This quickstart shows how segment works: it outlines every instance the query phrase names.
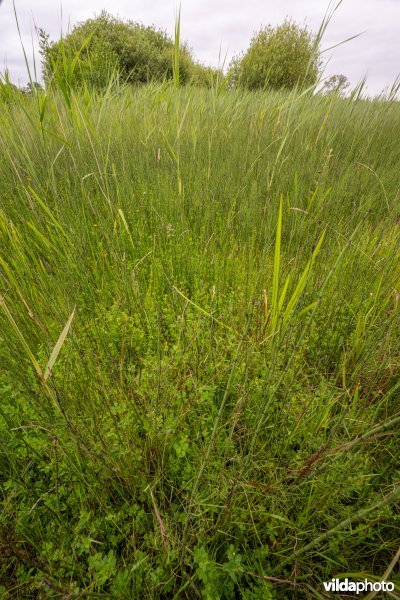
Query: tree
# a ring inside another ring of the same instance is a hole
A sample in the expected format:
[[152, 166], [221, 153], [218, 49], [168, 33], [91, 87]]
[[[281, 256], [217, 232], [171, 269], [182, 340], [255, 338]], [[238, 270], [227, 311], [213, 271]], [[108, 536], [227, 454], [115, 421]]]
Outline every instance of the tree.
[[34, 94], [43, 91], [43, 87], [42, 86], [39, 82], [35, 81], [29, 81], [23, 91], [24, 93], [29, 94]]
[[340, 96], [344, 96], [347, 89], [350, 85], [350, 83], [348, 79], [345, 75], [341, 74], [335, 74], [330, 77], [325, 81], [323, 86], [322, 91], [325, 95], [333, 93]]
[[[79, 87], [84, 84], [97, 88], [106, 87], [113, 73], [118, 73], [124, 81], [136, 84], [173, 77], [174, 42], [166, 33], [153, 27], [148, 27], [136, 22], [118, 19], [103, 11], [100, 15], [75, 26], [67, 36], [56, 42], [50, 42], [47, 34], [43, 30], [39, 31], [39, 39], [43, 63], [44, 81], [49, 82], [55, 77], [64, 76], [69, 79], [68, 84]], [[181, 83], [188, 83], [192, 77], [201, 82], [204, 68], [194, 61], [186, 44], [180, 46], [179, 73]]]
[[320, 60], [317, 39], [306, 27], [302, 27], [291, 21], [285, 20], [282, 24], [276, 27], [269, 25], [260, 29], [253, 37], [249, 48], [243, 56], [234, 59], [231, 66], [232, 79], [235, 85], [239, 85], [249, 89], [263, 89], [268, 87], [274, 89], [286, 88], [290, 89], [296, 86], [305, 87], [314, 85], [318, 78], [320, 67]]

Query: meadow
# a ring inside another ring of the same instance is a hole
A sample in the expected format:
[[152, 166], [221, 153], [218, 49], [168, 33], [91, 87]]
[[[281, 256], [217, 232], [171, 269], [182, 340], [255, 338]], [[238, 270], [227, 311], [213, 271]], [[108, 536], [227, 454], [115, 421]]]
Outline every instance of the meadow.
[[237, 599], [330, 598], [322, 583], [336, 577], [394, 581], [393, 598], [400, 597], [399, 557], [400, 291], [400, 106], [392, 99], [366, 100], [356, 91], [348, 98], [304, 92], [231, 92], [216, 84], [209, 90], [163, 84], [131, 88], [113, 82], [103, 94], [51, 89], [24, 96], [5, 83], [0, 92], [0, 598]]

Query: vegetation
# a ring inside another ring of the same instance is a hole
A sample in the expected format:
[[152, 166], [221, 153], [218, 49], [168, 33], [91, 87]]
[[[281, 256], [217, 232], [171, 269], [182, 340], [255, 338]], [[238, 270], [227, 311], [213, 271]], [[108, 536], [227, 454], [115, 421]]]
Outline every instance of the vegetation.
[[63, 85], [21, 95], [5, 82], [1, 88], [0, 153], [0, 592], [3, 598], [160, 598], [249, 599], [327, 598], [322, 583], [347, 572], [347, 577], [391, 580], [400, 584], [394, 560], [399, 547], [399, 286], [400, 266], [398, 102], [365, 102], [354, 93], [348, 98], [284, 92], [224, 92], [222, 83], [206, 90], [169, 84], [128, 87], [112, 80], [104, 93]]
[[[99, 16], [79, 24], [65, 37], [56, 42], [50, 42], [47, 34], [40, 29], [40, 42], [45, 80], [49, 82], [63, 78], [70, 85], [77, 87], [89, 86], [98, 89], [104, 89], [116, 73], [126, 82], [137, 84], [173, 78], [174, 41], [163, 31], [134, 22], [120, 20], [103, 11]], [[209, 86], [211, 77], [218, 75], [215, 70], [202, 66], [193, 59], [187, 45], [183, 43], [180, 47], [180, 83], [192, 83]]]
[[343, 96], [347, 91], [350, 86], [350, 82], [346, 76], [342, 74], [338, 74], [330, 76], [324, 83], [322, 91], [326, 94], [330, 93], [334, 93]]
[[231, 69], [232, 77], [234, 82], [248, 89], [253, 90], [269, 88], [275, 89], [301, 87], [306, 88], [315, 84], [318, 78], [320, 67], [320, 61], [318, 49], [318, 36], [313, 35], [306, 27], [302, 27], [291, 21], [287, 20], [280, 25], [275, 27], [269, 25], [260, 29], [258, 33], [254, 35], [249, 48], [243, 56], [234, 59]]

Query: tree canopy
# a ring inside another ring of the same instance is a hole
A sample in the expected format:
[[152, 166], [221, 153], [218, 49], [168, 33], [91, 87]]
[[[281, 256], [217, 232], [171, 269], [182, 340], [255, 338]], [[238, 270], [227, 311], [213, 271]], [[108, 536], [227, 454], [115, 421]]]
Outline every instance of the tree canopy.
[[[107, 85], [113, 75], [117, 74], [128, 83], [139, 84], [174, 78], [174, 59], [176, 48], [174, 40], [164, 31], [133, 21], [124, 21], [103, 11], [98, 16], [76, 25], [68, 34], [57, 41], [50, 42], [47, 34], [40, 29], [40, 41], [44, 78], [47, 84], [54, 79], [65, 81], [67, 85], [77, 87], [85, 85], [100, 89]], [[230, 87], [240, 86], [251, 90], [262, 89], [291, 89], [297, 86], [301, 88], [312, 86], [317, 82], [320, 71], [321, 63], [317, 37], [305, 27], [301, 26], [290, 20], [285, 20], [281, 25], [274, 27], [270, 25], [263, 27], [253, 37], [247, 51], [232, 61], [229, 77]], [[187, 44], [179, 44], [179, 74], [177, 78], [181, 84], [191, 83], [208, 86], [222, 74], [211, 67], [206, 67], [195, 61]]]
[[[169, 79], [173, 78], [173, 64], [174, 42], [164, 31], [132, 21], [124, 21], [103, 11], [100, 15], [75, 26], [68, 35], [55, 42], [50, 42], [46, 33], [40, 30], [40, 43], [43, 60], [43, 71], [45, 81], [49, 82], [57, 70], [62, 71], [63, 67], [70, 79], [70, 83], [78, 86], [84, 83], [97, 88], [105, 87], [112, 74], [118, 72], [125, 81], [132, 83], [145, 83], [156, 80]], [[192, 82], [207, 85], [213, 69], [204, 67], [194, 60], [187, 45], [181, 43], [179, 61], [179, 75], [181, 83]]]
[[341, 74], [336, 74], [329, 77], [324, 83], [321, 91], [325, 94], [331, 94], [333, 93], [343, 97], [346, 93], [346, 92], [350, 85], [350, 83], [348, 79], [345, 75]]
[[274, 89], [286, 88], [290, 89], [296, 86], [307, 87], [316, 83], [320, 67], [320, 62], [317, 39], [306, 27], [302, 27], [291, 21], [285, 20], [281, 25], [274, 27], [269, 25], [260, 29], [253, 37], [249, 48], [245, 54], [234, 59], [232, 66], [233, 79], [235, 83], [249, 89], [263, 89], [268, 87]]

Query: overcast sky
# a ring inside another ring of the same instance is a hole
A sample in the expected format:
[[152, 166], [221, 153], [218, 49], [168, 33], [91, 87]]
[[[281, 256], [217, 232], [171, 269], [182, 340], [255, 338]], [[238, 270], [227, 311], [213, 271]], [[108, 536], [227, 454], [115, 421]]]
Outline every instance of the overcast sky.
[[[181, 26], [182, 36], [189, 44], [198, 60], [206, 64], [218, 65], [220, 52], [229, 61], [231, 56], [247, 49], [253, 33], [262, 25], [282, 23], [286, 16], [317, 31], [329, 4], [329, 0], [181, 0]], [[344, 73], [353, 86], [366, 74], [369, 94], [377, 94], [392, 83], [400, 71], [400, 0], [343, 0], [328, 28], [323, 45], [324, 49], [361, 32], [359, 37], [323, 55], [329, 59], [325, 74]], [[37, 49], [35, 25], [44, 28], [54, 40], [60, 36], [61, 26], [65, 33], [69, 26], [98, 14], [103, 8], [114, 14], [163, 29], [172, 35], [174, 28], [174, 20], [179, 0], [114, 0], [111, 4], [105, 0], [15, 0], [22, 38], [28, 54], [32, 56], [32, 40]], [[8, 68], [15, 83], [25, 84], [28, 78], [25, 67], [16, 25], [12, 0], [0, 0], [0, 72]]]

